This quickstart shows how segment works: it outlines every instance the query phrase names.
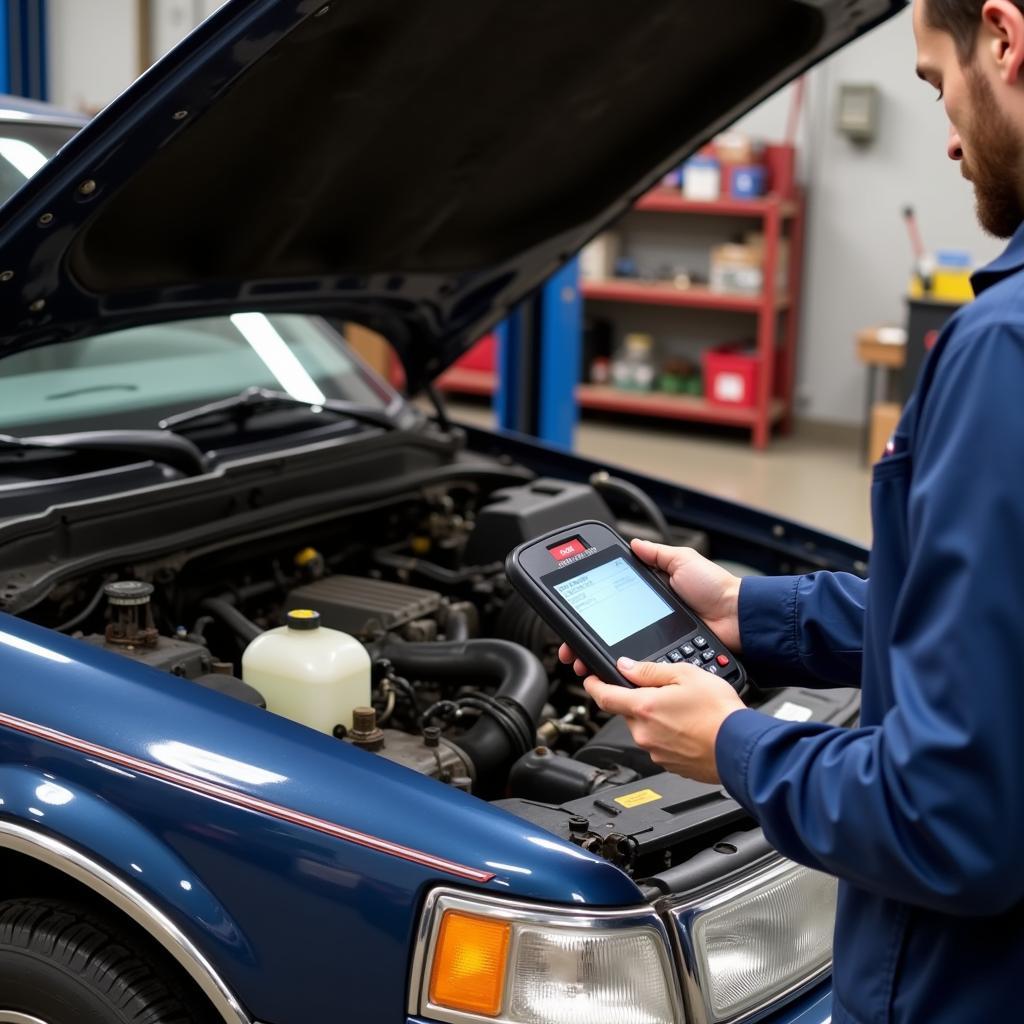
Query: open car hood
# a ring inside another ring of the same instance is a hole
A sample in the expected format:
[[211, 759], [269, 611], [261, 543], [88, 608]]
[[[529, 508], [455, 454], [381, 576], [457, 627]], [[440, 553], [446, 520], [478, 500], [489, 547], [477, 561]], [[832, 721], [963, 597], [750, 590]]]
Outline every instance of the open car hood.
[[0, 210], [0, 354], [74, 337], [162, 320], [244, 310], [317, 312], [361, 322], [387, 336], [405, 364], [410, 390], [420, 389], [676, 163], [750, 107], [819, 59], [904, 6], [902, 0], [463, 0], [231, 0], [90, 123]]

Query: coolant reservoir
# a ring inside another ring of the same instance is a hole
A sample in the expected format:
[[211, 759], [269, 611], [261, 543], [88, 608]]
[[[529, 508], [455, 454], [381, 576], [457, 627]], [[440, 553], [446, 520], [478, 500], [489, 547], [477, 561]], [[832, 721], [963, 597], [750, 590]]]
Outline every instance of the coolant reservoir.
[[319, 613], [309, 610], [293, 610], [288, 613], [287, 625], [265, 632], [245, 649], [242, 660], [243, 680], [264, 695], [268, 710], [322, 732], [332, 735], [336, 725], [353, 726], [353, 708], [371, 706], [371, 661], [368, 653], [361, 643], [348, 634], [321, 626]]

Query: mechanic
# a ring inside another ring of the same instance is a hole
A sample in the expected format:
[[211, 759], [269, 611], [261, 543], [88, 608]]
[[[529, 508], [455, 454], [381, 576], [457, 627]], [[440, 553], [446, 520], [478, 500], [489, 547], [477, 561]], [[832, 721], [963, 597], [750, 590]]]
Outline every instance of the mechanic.
[[833, 973], [835, 1022], [936, 1024], [1019, 1019], [1024, 962], [1024, 0], [914, 0], [919, 75], [938, 90], [950, 122], [948, 153], [974, 187], [979, 219], [989, 233], [1012, 240], [1002, 256], [974, 277], [976, 300], [953, 318], [927, 359], [917, 388], [872, 479], [873, 543], [870, 581], [839, 573], [739, 580], [691, 551], [635, 541], [638, 556], [670, 574], [673, 587], [745, 661], [762, 685], [862, 686], [861, 728], [779, 721], [745, 708], [727, 684], [692, 666], [621, 662], [620, 669], [639, 689], [627, 690], [587, 677], [586, 689], [605, 711], [625, 716], [636, 741], [666, 770], [723, 785], [760, 823], [767, 837], [785, 856], [840, 878]]

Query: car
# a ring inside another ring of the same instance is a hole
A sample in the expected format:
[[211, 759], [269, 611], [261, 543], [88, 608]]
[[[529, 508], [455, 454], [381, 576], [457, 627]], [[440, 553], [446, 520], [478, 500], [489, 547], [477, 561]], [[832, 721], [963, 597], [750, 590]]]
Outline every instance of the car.
[[[308, 1024], [312, 1022], [774, 1022], [820, 1024], [828, 1020], [835, 881], [783, 859], [726, 791], [663, 773], [632, 741], [623, 721], [598, 714], [556, 654], [558, 640], [508, 584], [502, 561], [515, 544], [574, 520], [598, 518], [628, 534], [692, 545], [747, 572], [868, 571], [863, 549], [822, 532], [512, 434], [462, 427], [408, 399], [346, 346], [342, 325], [353, 320], [385, 335], [402, 361], [408, 394], [417, 394], [665, 172], [754, 103], [903, 5], [879, 0], [777, 0], [628, 4], [454, 2], [438, 7], [385, 0], [231, 0], [91, 122], [6, 99], [0, 111], [0, 425], [0, 1020], [20, 1024]], [[746, 699], [768, 713], [850, 724], [858, 716], [855, 692], [751, 689]], [[351, 697], [351, 719], [312, 710], [328, 681]]]

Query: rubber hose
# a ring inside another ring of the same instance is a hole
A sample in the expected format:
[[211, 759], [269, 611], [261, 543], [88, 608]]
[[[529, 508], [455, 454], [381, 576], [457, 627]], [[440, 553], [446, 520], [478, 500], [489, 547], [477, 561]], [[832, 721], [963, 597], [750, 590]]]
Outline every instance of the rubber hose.
[[262, 634], [263, 630], [239, 611], [233, 604], [233, 599], [229, 594], [218, 597], [208, 598], [201, 602], [200, 609], [209, 613], [226, 625], [241, 640], [246, 644], [250, 643]]
[[604, 490], [621, 494], [638, 506], [661, 535], [664, 543], [673, 544], [670, 527], [660, 508], [641, 488], [630, 482], [617, 477], [613, 477], [603, 471], [593, 474], [590, 478], [591, 485], [598, 491]]
[[456, 602], [449, 606], [444, 624], [444, 633], [448, 641], [466, 641], [476, 636], [479, 628], [479, 617], [476, 607], [470, 602]]
[[79, 626], [95, 612], [104, 597], [106, 583], [108, 582], [111, 577], [107, 577], [85, 607], [72, 618], [55, 628], [56, 632], [69, 632]]
[[[388, 659], [402, 675], [441, 683], [470, 683], [478, 687], [489, 681], [497, 683], [496, 698], [505, 698], [529, 725], [532, 736], [536, 731], [548, 696], [548, 679], [545, 669], [537, 657], [518, 645], [504, 640], [478, 639], [458, 642], [419, 643], [384, 642], [375, 653], [375, 657]], [[508, 769], [519, 753], [506, 731], [491, 716], [484, 715], [456, 742], [474, 764], [479, 788], [485, 792], [493, 792], [504, 784]]]

